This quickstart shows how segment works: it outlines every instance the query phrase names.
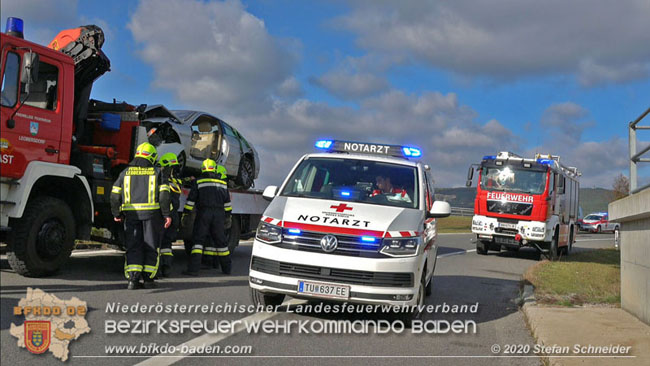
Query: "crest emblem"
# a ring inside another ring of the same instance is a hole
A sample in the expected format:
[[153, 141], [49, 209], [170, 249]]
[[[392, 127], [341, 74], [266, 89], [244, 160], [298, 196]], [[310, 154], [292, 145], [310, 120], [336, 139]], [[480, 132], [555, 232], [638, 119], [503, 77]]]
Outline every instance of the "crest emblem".
[[31, 121], [30, 124], [30, 133], [34, 136], [38, 134], [39, 126], [38, 122], [35, 122]]
[[26, 348], [32, 353], [37, 354], [41, 354], [48, 350], [51, 339], [51, 325], [50, 321], [24, 321], [25, 344]]

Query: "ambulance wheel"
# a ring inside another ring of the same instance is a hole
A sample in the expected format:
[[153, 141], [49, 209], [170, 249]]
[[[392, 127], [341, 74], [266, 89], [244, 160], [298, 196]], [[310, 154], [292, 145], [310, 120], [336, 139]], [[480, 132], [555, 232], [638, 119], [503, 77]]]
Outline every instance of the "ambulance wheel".
[[416, 301], [416, 306], [413, 311], [403, 312], [401, 306], [398, 311], [401, 311], [397, 315], [398, 320], [402, 321], [407, 328], [411, 328], [413, 320], [419, 319], [421, 315], [421, 308], [425, 305], [426, 290], [425, 275], [423, 272], [418, 290]]
[[49, 275], [57, 271], [68, 259], [74, 246], [75, 234], [75, 225], [73, 213], [65, 202], [56, 198], [44, 196], [35, 198], [28, 202], [22, 218], [17, 220], [12, 220], [12, 230], [9, 235], [9, 246], [7, 257], [10, 266], [20, 275], [31, 277], [39, 277]]
[[251, 295], [253, 302], [256, 306], [260, 305], [265, 307], [270, 305], [271, 306], [277, 306], [281, 305], [284, 300], [285, 296], [284, 294], [276, 294], [264, 293], [260, 291], [255, 289], [251, 289]]
[[433, 269], [432, 270], [432, 274], [428, 284], [426, 286], [425, 290], [425, 294], [427, 297], [431, 295], [432, 294], [433, 284], [435, 272], [435, 268], [437, 261], [437, 259], [434, 263]]
[[489, 244], [483, 241], [478, 240], [476, 244], [476, 250], [478, 254], [483, 255], [487, 255], [489, 246]]
[[232, 225], [230, 229], [230, 232], [228, 236], [228, 245], [231, 256], [239, 244], [240, 236], [241, 232], [240, 225], [240, 218], [236, 215], [232, 215]]

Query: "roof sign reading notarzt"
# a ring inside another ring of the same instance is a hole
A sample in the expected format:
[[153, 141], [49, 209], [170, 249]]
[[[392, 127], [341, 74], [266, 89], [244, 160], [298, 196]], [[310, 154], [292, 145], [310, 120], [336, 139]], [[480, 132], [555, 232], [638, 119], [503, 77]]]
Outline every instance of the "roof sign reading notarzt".
[[414, 158], [421, 157], [422, 153], [420, 149], [418, 148], [408, 146], [392, 145], [348, 141], [326, 140], [320, 140], [316, 142], [315, 147], [333, 152], [342, 152], [367, 154], [382, 155], [406, 158]]

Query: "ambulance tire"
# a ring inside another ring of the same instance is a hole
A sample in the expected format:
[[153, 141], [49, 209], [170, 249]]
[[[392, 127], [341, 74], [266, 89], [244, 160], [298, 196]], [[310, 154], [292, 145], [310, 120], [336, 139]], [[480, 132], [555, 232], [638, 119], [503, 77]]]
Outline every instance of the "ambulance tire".
[[74, 247], [76, 233], [73, 213], [67, 204], [62, 200], [52, 197], [43, 196], [34, 198], [28, 202], [22, 218], [17, 220], [12, 220], [12, 230], [9, 235], [9, 246], [7, 257], [9, 264], [18, 274], [28, 277], [40, 277], [52, 274], [58, 270], [68, 260]]
[[397, 315], [397, 320], [402, 321], [407, 328], [411, 328], [413, 320], [416, 320], [420, 318], [422, 313], [420, 310], [425, 303], [426, 291], [425, 274], [423, 273], [418, 291], [415, 311], [408, 312], [404, 312], [400, 311]]
[[489, 243], [487, 243], [483, 241], [478, 240], [476, 244], [476, 250], [478, 254], [483, 255], [487, 255], [489, 246]]
[[285, 296], [284, 294], [276, 294], [264, 293], [258, 290], [251, 288], [251, 295], [253, 302], [256, 307], [260, 305], [264, 307], [269, 306], [278, 306], [282, 304], [284, 300]]

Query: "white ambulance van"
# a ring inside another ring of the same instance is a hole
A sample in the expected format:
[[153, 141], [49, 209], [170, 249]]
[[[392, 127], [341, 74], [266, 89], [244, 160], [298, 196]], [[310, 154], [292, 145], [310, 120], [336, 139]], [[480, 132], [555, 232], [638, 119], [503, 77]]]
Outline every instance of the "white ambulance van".
[[280, 187], [268, 186], [262, 195], [271, 202], [262, 216], [253, 245], [249, 279], [253, 300], [256, 305], [280, 305], [287, 294], [298, 298], [335, 300], [352, 303], [403, 306], [423, 305], [425, 297], [432, 292], [432, 278], [436, 262], [436, 218], [450, 216], [450, 207], [447, 202], [435, 201], [433, 182], [429, 166], [418, 161], [422, 151], [414, 147], [330, 140], [320, 140], [315, 146], [323, 152], [303, 155]]

